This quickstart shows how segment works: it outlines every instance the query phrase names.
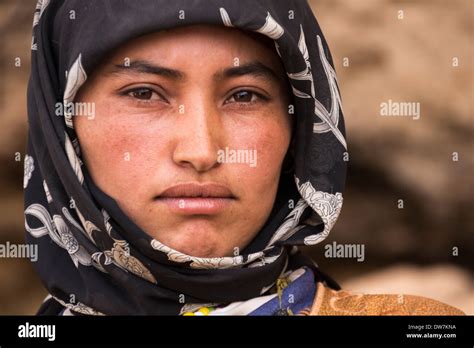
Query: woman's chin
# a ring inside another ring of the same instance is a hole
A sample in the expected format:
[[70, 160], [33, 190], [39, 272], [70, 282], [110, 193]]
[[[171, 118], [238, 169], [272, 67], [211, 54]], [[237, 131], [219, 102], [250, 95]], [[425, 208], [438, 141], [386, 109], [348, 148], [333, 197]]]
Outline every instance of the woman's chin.
[[213, 228], [206, 228], [200, 227], [192, 228], [191, 226], [187, 226], [187, 228], [182, 230], [178, 229], [171, 232], [173, 236], [166, 236], [166, 234], [162, 234], [153, 237], [167, 246], [184, 254], [196, 257], [207, 258], [216, 257], [231, 256], [234, 248], [226, 245], [225, 240], [222, 233], [225, 228], [221, 229], [220, 231]]

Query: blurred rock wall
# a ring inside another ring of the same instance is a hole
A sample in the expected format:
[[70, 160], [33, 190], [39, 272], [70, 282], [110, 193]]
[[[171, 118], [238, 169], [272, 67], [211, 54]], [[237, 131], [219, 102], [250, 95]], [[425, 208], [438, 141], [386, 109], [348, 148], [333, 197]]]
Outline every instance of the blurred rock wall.
[[[474, 165], [473, 70], [473, 30], [474, 2], [469, 0], [440, 1], [322, 0], [311, 2], [332, 50], [341, 90], [347, 130], [350, 156], [347, 190], [341, 216], [332, 233], [332, 238], [339, 241], [357, 241], [365, 243], [368, 255], [373, 258], [422, 262], [451, 262], [461, 264], [472, 269], [474, 253], [473, 182]], [[415, 102], [420, 104], [420, 118], [380, 116], [380, 104], [390, 100], [397, 102]], [[459, 248], [459, 257], [453, 257], [453, 247]], [[346, 57], [349, 61], [349, 66], [342, 65]], [[399, 209], [399, 200], [403, 200], [403, 209]], [[399, 11], [403, 11], [403, 19], [399, 19]], [[456, 57], [459, 65], [453, 66]]]

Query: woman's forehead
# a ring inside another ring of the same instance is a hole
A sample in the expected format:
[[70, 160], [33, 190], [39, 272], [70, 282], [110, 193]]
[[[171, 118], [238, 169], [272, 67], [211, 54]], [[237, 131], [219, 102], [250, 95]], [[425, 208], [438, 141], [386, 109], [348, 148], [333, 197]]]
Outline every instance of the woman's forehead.
[[205, 58], [223, 56], [227, 55], [233, 58], [238, 58], [242, 59], [259, 57], [260, 59], [279, 60], [272, 40], [260, 34], [242, 30], [240, 29], [209, 25], [193, 25], [191, 26], [180, 27], [148, 34], [137, 38], [132, 39], [120, 46], [112, 53], [115, 58], [121, 59], [125, 56], [136, 55], [144, 55], [159, 54], [164, 57], [176, 58], [183, 54], [190, 55], [194, 53], [202, 55], [202, 51], [206, 52]]
[[[264, 77], [270, 79], [286, 80], [283, 64], [276, 51], [273, 40], [260, 34], [234, 28], [230, 28], [208, 25], [194, 25], [160, 31], [129, 40], [108, 55], [97, 70], [102, 75], [112, 73], [146, 73], [160, 70], [160, 75], [166, 75], [177, 80], [185, 81], [186, 73], [174, 73], [178, 71], [202, 72], [212, 70], [215, 82], [219, 76], [226, 77], [225, 72], [230, 69], [243, 71], [247, 69], [255, 76]], [[200, 71], [195, 71], [198, 66]], [[153, 69], [157, 66], [161, 69]]]

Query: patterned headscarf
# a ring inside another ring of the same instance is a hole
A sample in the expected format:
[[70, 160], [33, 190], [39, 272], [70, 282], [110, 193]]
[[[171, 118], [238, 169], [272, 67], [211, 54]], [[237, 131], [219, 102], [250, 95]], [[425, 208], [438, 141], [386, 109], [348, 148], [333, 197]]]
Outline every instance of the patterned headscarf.
[[[297, 245], [314, 245], [324, 240], [334, 225], [341, 209], [346, 170], [346, 141], [340, 95], [330, 52], [320, 28], [307, 2], [303, 0], [173, 0], [40, 0], [35, 11], [33, 26], [31, 74], [28, 91], [28, 118], [29, 128], [24, 180], [25, 198], [25, 223], [27, 242], [38, 245], [39, 256], [35, 266], [50, 295], [45, 313], [55, 313], [54, 308], [67, 308], [75, 313], [92, 314], [180, 314], [184, 305], [196, 303], [228, 303], [247, 300], [266, 294], [281, 274], [303, 266]], [[108, 53], [134, 38], [165, 29], [196, 24], [220, 25], [257, 33], [271, 38], [286, 71], [292, 91], [296, 122], [294, 135], [294, 171], [289, 174], [282, 173], [276, 200], [269, 219], [251, 243], [235, 257], [203, 258], [190, 256], [173, 249], [148, 235], [131, 221], [120, 209], [115, 201], [95, 186], [81, 158], [80, 144], [72, 122], [72, 115], [67, 112], [60, 118], [55, 113], [55, 103], [70, 103], [93, 70]]]

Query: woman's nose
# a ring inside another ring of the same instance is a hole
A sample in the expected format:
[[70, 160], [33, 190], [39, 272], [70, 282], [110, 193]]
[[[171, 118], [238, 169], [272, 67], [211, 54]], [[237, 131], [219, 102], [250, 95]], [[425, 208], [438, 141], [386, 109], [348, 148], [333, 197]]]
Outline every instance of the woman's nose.
[[187, 108], [184, 105], [183, 112], [179, 114], [177, 127], [178, 135], [178, 141], [173, 154], [173, 161], [177, 164], [181, 166], [194, 168], [197, 172], [205, 172], [218, 165], [217, 158], [219, 148], [219, 135], [221, 132], [221, 126], [218, 112], [215, 107], [208, 102], [192, 102], [192, 107]]

